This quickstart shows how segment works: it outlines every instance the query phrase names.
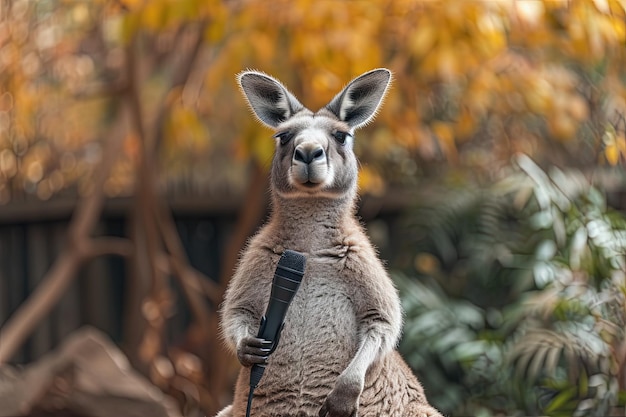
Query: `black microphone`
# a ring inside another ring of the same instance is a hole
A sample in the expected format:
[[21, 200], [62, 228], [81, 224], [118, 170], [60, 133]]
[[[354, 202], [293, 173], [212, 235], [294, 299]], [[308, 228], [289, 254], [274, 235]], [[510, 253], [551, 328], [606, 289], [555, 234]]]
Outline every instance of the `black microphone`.
[[[290, 250], [285, 250], [279, 260], [273, 279], [270, 297], [265, 314], [262, 318], [259, 330], [257, 337], [273, 342], [269, 354], [270, 354], [277, 348], [287, 311], [292, 300], [300, 285], [303, 276], [306, 263], [306, 257], [302, 254], [298, 252]], [[250, 376], [250, 391], [248, 401], [248, 416], [250, 408], [254, 390], [258, 385], [265, 370], [265, 365], [261, 364], [253, 364]]]

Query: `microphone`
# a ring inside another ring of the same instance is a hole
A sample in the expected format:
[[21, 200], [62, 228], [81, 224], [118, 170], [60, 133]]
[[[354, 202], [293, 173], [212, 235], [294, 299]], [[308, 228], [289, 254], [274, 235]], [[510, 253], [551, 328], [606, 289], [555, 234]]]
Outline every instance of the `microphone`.
[[[273, 342], [269, 354], [271, 354], [277, 348], [286, 315], [288, 308], [300, 285], [303, 276], [306, 263], [306, 257], [302, 254], [298, 252], [290, 250], [285, 250], [279, 260], [273, 279], [270, 297], [265, 314], [262, 318], [259, 330], [257, 337]], [[250, 408], [254, 390], [258, 385], [265, 370], [265, 365], [261, 364], [253, 364], [250, 376], [250, 391], [248, 401], [248, 416]]]

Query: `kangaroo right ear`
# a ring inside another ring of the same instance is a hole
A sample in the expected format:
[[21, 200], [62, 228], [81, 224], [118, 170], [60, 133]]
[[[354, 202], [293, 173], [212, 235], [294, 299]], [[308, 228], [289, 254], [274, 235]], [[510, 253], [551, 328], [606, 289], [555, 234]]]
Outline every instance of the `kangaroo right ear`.
[[242, 73], [238, 77], [238, 82], [253, 112], [262, 123], [272, 128], [276, 128], [280, 124], [296, 113], [304, 107], [279, 81], [265, 74], [255, 71], [247, 71]]
[[338, 94], [333, 99], [326, 107], [340, 119], [348, 124], [350, 128], [355, 129], [364, 125], [371, 121], [375, 116], [384, 97], [391, 80], [391, 72], [384, 68], [380, 68], [368, 72], [354, 79]]

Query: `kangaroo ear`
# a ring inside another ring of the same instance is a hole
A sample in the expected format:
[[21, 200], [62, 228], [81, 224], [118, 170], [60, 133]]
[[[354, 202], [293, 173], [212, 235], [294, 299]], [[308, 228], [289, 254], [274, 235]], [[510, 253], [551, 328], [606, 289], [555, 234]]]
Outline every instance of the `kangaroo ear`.
[[357, 128], [366, 124], [374, 118], [390, 83], [392, 73], [388, 70], [383, 68], [370, 71], [354, 79], [338, 94], [333, 99], [326, 107], [341, 120], [345, 122], [352, 128]]
[[238, 77], [238, 82], [253, 112], [262, 123], [272, 128], [276, 128], [281, 123], [303, 108], [303, 105], [277, 80], [265, 74], [254, 71], [247, 71], [242, 73]]

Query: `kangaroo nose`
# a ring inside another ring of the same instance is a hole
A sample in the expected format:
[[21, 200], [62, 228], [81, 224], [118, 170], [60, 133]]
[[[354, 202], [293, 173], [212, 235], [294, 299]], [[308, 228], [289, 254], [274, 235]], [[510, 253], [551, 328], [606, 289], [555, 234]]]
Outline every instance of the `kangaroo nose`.
[[295, 161], [299, 161], [304, 163], [309, 164], [317, 160], [323, 159], [325, 156], [325, 152], [321, 146], [317, 145], [312, 147], [298, 146], [295, 150], [293, 158]]

